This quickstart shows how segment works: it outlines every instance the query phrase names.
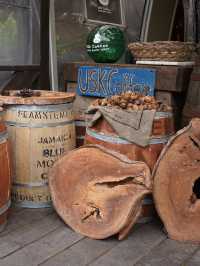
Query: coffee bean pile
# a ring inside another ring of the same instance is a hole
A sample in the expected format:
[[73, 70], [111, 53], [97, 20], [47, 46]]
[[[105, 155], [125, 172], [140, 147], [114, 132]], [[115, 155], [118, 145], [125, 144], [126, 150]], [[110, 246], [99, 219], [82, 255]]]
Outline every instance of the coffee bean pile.
[[95, 106], [114, 107], [119, 109], [134, 110], [148, 110], [167, 111], [171, 111], [171, 107], [158, 101], [156, 101], [155, 97], [151, 96], [147, 96], [129, 91], [123, 93], [119, 95], [115, 95], [108, 98], [98, 99], [94, 101], [92, 105]]

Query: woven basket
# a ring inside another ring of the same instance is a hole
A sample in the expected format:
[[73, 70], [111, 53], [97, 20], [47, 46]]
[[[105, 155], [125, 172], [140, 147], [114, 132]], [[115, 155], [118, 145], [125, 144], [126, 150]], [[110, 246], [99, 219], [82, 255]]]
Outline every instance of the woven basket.
[[141, 42], [129, 43], [128, 47], [132, 54], [135, 60], [141, 60], [162, 61], [187, 61], [191, 60], [191, 58], [192, 54], [195, 49], [195, 45], [193, 43], [189, 42], [167, 41], [157, 41], [155, 42]]

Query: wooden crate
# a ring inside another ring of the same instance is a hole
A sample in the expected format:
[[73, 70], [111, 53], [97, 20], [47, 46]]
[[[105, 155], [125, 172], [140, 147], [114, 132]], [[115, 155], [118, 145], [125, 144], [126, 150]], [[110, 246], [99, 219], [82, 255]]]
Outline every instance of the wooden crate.
[[[124, 67], [142, 68], [146, 68], [155, 69], [157, 73], [156, 84], [156, 90], [160, 91], [181, 92], [187, 90], [189, 84], [190, 78], [191, 73], [193, 68], [192, 66], [166, 66], [146, 65], [124, 64], [115, 64], [115, 66]], [[73, 63], [65, 63], [64, 65], [63, 76], [65, 84], [65, 89], [67, 89], [67, 82], [77, 82], [78, 74], [78, 67], [83, 65], [90, 66], [97, 66], [97, 65], [101, 66], [102, 64], [98, 64], [87, 62], [75, 62]], [[105, 66], [113, 66], [113, 64], [103, 64], [104, 67]]]

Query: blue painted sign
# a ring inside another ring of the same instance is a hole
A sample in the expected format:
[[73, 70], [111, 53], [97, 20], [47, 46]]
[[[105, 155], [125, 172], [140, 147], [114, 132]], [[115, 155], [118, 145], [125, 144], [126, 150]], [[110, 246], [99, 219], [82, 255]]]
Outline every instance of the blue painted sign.
[[107, 66], [104, 67], [100, 66], [80, 66], [78, 72], [78, 86], [77, 90], [79, 95], [84, 96], [106, 97], [121, 93], [127, 91], [131, 91], [144, 94], [154, 96], [156, 77], [156, 71], [151, 69], [118, 67], [114, 66], [113, 67]]

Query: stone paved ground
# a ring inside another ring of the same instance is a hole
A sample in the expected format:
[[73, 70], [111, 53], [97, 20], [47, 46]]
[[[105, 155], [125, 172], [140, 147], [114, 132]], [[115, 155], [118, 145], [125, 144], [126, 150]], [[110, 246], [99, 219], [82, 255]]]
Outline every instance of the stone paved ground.
[[34, 266], [38, 265], [47, 266], [80, 266], [84, 265], [99, 266], [169, 266], [200, 266], [200, 246], [180, 243], [167, 238], [162, 229], [162, 225], [157, 221], [152, 222], [144, 225], [139, 224], [135, 226], [132, 232], [126, 240], [120, 242], [115, 237], [102, 241], [92, 240], [82, 236], [74, 232], [63, 223], [52, 209], [33, 210], [19, 209], [12, 209], [7, 227], [0, 235], [0, 266]]

